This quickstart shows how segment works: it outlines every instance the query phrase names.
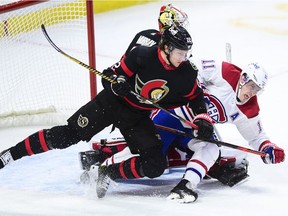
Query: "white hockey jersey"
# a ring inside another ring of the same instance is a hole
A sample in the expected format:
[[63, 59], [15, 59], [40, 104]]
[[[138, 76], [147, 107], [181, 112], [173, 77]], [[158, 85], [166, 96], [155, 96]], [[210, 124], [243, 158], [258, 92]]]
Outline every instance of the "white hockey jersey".
[[[258, 111], [260, 111], [257, 100], [257, 96], [252, 97], [248, 102], [243, 105], [238, 105], [236, 102], [236, 88], [240, 77], [241, 69], [234, 65], [226, 62], [217, 62], [213, 60], [201, 60], [196, 64], [199, 70], [198, 75], [199, 82], [203, 89], [208, 109], [208, 113], [216, 123], [224, 124], [222, 123], [231, 123], [235, 125], [244, 139], [248, 141], [249, 145], [257, 151], [262, 142], [269, 140], [262, 126]], [[192, 120], [191, 111], [182, 108], [175, 109], [175, 113], [191, 121]], [[190, 127], [184, 123], [183, 123], [183, 127]]]

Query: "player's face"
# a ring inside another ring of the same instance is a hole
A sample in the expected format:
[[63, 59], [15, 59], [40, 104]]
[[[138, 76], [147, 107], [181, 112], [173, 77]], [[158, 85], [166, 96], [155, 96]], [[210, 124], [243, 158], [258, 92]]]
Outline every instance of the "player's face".
[[257, 95], [257, 94], [261, 89], [256, 83], [251, 80], [249, 81], [245, 84], [243, 85], [241, 89], [240, 94], [238, 97], [242, 103], [245, 103], [246, 102], [251, 98], [256, 95]]
[[170, 52], [170, 60], [172, 64], [176, 67], [177, 67], [184, 61], [186, 61], [188, 53], [188, 51], [182, 50], [176, 48], [174, 49]]

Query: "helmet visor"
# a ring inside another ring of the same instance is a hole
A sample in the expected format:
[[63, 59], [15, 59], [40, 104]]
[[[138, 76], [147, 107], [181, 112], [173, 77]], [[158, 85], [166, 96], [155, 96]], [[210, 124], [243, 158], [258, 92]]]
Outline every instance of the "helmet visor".
[[250, 90], [250, 92], [254, 95], [260, 95], [258, 94], [262, 92], [262, 90], [254, 81], [250, 80], [244, 85]]

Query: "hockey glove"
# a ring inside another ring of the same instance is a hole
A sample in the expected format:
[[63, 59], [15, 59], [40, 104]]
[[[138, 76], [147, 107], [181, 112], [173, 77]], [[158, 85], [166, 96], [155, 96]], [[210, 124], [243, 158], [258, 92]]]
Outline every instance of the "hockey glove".
[[102, 84], [105, 90], [112, 91], [113, 93], [114, 94], [118, 96], [124, 96], [130, 93], [130, 87], [129, 83], [126, 82], [126, 77], [119, 75], [121, 76], [117, 76], [111, 69], [107, 69], [103, 71], [103, 75], [110, 78], [111, 80], [116, 81], [116, 84], [112, 84], [109, 80], [102, 78]]
[[264, 163], [269, 164], [274, 164], [279, 163], [284, 161], [285, 157], [285, 155], [284, 150], [273, 143], [272, 143], [269, 141], [265, 141], [260, 145], [259, 150], [265, 153], [266, 153], [266, 155], [265, 157], [261, 157]]
[[201, 138], [210, 139], [212, 136], [214, 130], [213, 125], [213, 121], [211, 117], [206, 113], [201, 113], [203, 114], [199, 114], [194, 118], [193, 123], [198, 126], [198, 130], [195, 129], [193, 132], [193, 135], [197, 138]]
[[117, 83], [115, 84], [111, 83], [111, 89], [114, 94], [118, 96], [122, 96], [122, 97], [126, 96], [130, 93], [131, 89], [130, 85], [127, 81], [126, 83], [126, 77], [122, 76], [123, 75], [117, 76], [115, 74], [115, 79], [114, 79]]

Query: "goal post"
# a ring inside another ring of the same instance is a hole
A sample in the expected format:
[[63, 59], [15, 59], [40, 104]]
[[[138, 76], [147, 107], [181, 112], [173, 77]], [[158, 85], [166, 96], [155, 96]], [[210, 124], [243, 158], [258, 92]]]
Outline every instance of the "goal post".
[[42, 33], [41, 28], [41, 24], [45, 24], [54, 40], [65, 50], [84, 62], [88, 62], [91, 67], [96, 68], [95, 57], [94, 24], [93, 1], [85, 0], [55, 0], [45, 1], [41, 0], [27, 1], [17, 1], [5, 0], [0, 2], [0, 57], [1, 61], [0, 86], [0, 127], [5, 127], [17, 125], [37, 125], [56, 124], [65, 123], [66, 119], [80, 107], [96, 95], [97, 91], [95, 74], [91, 73], [89, 74], [87, 70], [59, 55], [48, 43]]

